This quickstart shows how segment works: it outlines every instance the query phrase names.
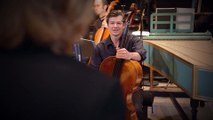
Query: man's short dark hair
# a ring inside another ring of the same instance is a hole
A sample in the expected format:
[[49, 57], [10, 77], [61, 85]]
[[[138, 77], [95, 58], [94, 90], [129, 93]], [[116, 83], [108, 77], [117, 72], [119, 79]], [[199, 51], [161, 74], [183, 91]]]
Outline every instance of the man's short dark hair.
[[[122, 12], [118, 10], [112, 10], [107, 16], [106, 20], [107, 24], [109, 22], [109, 18], [114, 17], [120, 16], [124, 17]], [[125, 20], [121, 21], [124, 22], [124, 21]]]

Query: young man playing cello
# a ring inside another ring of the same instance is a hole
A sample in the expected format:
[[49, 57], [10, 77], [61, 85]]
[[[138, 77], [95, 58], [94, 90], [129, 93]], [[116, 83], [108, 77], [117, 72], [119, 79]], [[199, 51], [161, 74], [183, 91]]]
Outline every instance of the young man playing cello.
[[122, 38], [122, 35], [125, 25], [123, 18], [123, 13], [118, 11], [111, 11], [107, 17], [107, 21], [109, 32], [110, 30], [110, 35], [106, 40], [102, 41], [96, 46], [95, 51], [91, 59], [91, 61], [90, 66], [98, 70], [101, 63], [104, 59], [110, 56], [116, 56], [116, 58], [122, 58], [120, 59], [130, 60], [141, 61], [145, 60], [146, 56], [146, 51], [143, 46], [143, 41], [138, 38], [138, 37], [130, 35], [127, 35], [128, 46], [125, 48], [119, 48], [120, 43]]
[[[131, 94], [133, 103], [132, 103], [135, 109], [129, 109], [128, 104], [127, 105], [127, 120], [132, 120], [133, 118], [131, 117], [134, 112], [135, 111], [139, 120], [141, 119], [142, 111], [142, 100], [143, 102], [142, 94], [139, 87], [137, 87], [138, 80], [139, 79], [139, 85], [142, 78], [142, 69], [139, 63], [138, 62], [145, 60], [146, 56], [146, 51], [143, 46], [143, 41], [138, 38], [138, 37], [130, 35], [127, 35], [126, 40], [127, 46], [121, 49], [122, 45], [122, 39], [125, 26], [125, 24], [123, 18], [123, 13], [118, 11], [111, 11], [107, 17], [106, 22], [107, 20], [108, 28], [110, 33], [109, 37], [105, 40], [98, 43], [95, 49], [95, 51], [91, 59], [90, 66], [95, 69], [105, 73], [104, 71], [110, 71], [108, 70], [102, 70], [102, 68], [106, 68], [108, 66], [102, 67], [106, 60], [111, 56], [115, 56], [115, 58], [127, 60], [126, 63], [133, 61], [138, 64], [130, 64], [136, 66], [135, 68], [139, 68], [139, 70], [127, 69], [128, 74], [133, 74], [137, 72], [136, 76], [137, 77], [133, 76], [138, 79], [131, 79], [128, 78], [133, 78], [131, 75], [126, 77], [125, 80], [121, 77], [123, 73], [121, 72], [115, 72], [117, 69], [116, 65], [110, 64], [106, 64], [109, 66], [114, 66], [112, 75], [111, 72], [110, 74], [117, 79], [118, 74], [120, 74], [121, 74], [119, 78], [120, 79], [123, 90], [124, 96], [126, 99], [126, 103], [130, 103], [127, 97]], [[122, 66], [122, 70], [123, 68], [125, 66]], [[116, 75], [115, 74], [115, 73], [119, 73]], [[136, 87], [136, 89], [133, 88]]]

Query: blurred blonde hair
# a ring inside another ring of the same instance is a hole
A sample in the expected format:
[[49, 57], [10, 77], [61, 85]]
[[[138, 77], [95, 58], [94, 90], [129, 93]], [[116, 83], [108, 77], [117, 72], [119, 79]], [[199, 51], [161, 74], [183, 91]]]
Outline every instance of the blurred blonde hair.
[[92, 9], [91, 10], [92, 4], [92, 0], [1, 0], [0, 5], [0, 48], [15, 48], [22, 44], [23, 40], [26, 35], [31, 37], [34, 43], [43, 46], [48, 47], [54, 51], [60, 53], [66, 52], [66, 50], [70, 48], [75, 40], [78, 40], [83, 33], [84, 33], [87, 26], [93, 18]]

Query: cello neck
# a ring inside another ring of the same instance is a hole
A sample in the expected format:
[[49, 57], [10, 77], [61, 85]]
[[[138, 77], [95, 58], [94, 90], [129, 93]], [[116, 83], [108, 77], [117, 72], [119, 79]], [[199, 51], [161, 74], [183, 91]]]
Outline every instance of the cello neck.
[[[122, 38], [121, 42], [119, 46], [121, 48], [126, 48], [127, 44], [127, 37], [128, 31], [128, 27], [131, 21], [133, 14], [134, 16], [134, 11], [132, 11], [128, 17], [126, 21], [124, 30], [123, 31]], [[118, 78], [119, 78], [122, 64], [124, 60], [122, 59], [116, 59], [116, 60], [113, 72], [113, 77]]]

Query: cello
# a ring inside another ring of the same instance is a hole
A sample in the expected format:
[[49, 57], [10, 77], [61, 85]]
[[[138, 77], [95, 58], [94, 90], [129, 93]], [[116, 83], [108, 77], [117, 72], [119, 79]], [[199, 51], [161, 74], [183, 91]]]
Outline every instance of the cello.
[[[95, 44], [97, 44], [101, 41], [105, 39], [109, 36], [109, 32], [108, 28], [101, 26], [103, 27], [99, 28], [95, 34], [94, 40]], [[106, 17], [108, 15], [111, 10], [112, 10], [119, 0], [116, 0], [112, 1], [108, 7], [108, 8], [106, 12]], [[106, 18], [103, 20], [106, 21]]]
[[[138, 61], [130, 60], [118, 59], [114, 56], [109, 56], [111, 57], [108, 57], [101, 62], [99, 69], [101, 72], [120, 80], [121, 85], [122, 87], [124, 100], [125, 100], [127, 108], [126, 109], [126, 120], [137, 120], [136, 109], [133, 102], [132, 101], [132, 97], [133, 93], [138, 87], [142, 79], [142, 68], [139, 62]], [[120, 48], [124, 48], [126, 47], [128, 42], [127, 41], [128, 24], [126, 24], [124, 31], [122, 35], [122, 40], [120, 46]], [[130, 21], [126, 22], [129, 23], [129, 22]]]

